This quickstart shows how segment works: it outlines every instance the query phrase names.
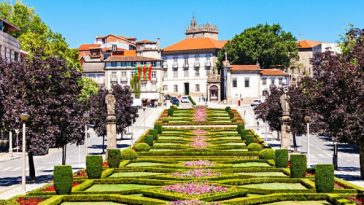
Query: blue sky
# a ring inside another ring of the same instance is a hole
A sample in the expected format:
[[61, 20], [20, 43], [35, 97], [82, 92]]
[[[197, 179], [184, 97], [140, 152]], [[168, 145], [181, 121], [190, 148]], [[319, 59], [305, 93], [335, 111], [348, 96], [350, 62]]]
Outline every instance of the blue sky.
[[219, 38], [223, 40], [230, 39], [241, 32], [246, 28], [254, 26], [260, 23], [279, 23], [284, 30], [292, 32], [298, 39], [306, 39], [333, 42], [338, 41], [350, 22], [357, 27], [364, 28], [364, 0], [248, 0], [145, 0], [54, 0], [50, 1], [42, 0], [22, 0], [25, 4], [33, 8], [50, 27], [64, 36], [72, 48], [84, 43], [93, 43], [96, 35], [103, 35], [111, 33], [135, 37], [139, 40], [145, 39], [154, 40], [160, 37], [162, 48], [183, 39], [185, 30], [194, 14], [199, 24], [209, 22], [218, 26], [220, 31]]

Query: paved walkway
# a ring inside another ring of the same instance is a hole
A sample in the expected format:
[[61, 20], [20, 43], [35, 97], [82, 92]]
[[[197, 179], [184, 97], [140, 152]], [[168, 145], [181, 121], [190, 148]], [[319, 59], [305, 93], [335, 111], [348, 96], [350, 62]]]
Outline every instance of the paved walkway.
[[[7, 199], [22, 193], [21, 188], [21, 160], [19, 157], [11, 158], [10, 154], [1, 153], [0, 158], [0, 199]], [[125, 149], [135, 142], [144, 132], [147, 129], [153, 127], [155, 121], [163, 110], [163, 108], [147, 108], [144, 112], [141, 108], [138, 112], [139, 116], [134, 124], [126, 130], [133, 132], [133, 139], [130, 135], [122, 137], [118, 136], [117, 147], [121, 149]], [[27, 191], [30, 191], [40, 187], [52, 180], [53, 169], [54, 165], [61, 164], [61, 149], [50, 149], [49, 154], [42, 156], [35, 156], [34, 159], [37, 179], [35, 183], [31, 184], [27, 183]], [[72, 166], [74, 171], [85, 168], [85, 146], [68, 145], [67, 150], [67, 164]], [[98, 137], [94, 131], [90, 128], [89, 132], [90, 137], [88, 139], [88, 153], [92, 155], [103, 155], [102, 152], [102, 137]], [[28, 167], [27, 169], [27, 175], [28, 173]]]

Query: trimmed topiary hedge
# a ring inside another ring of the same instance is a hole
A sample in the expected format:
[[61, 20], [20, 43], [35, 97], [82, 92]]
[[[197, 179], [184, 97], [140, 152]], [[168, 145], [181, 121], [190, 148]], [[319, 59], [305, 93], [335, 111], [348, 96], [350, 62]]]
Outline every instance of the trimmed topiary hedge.
[[279, 168], [286, 168], [288, 165], [288, 150], [286, 149], [279, 149], [275, 150], [275, 166]]
[[238, 125], [237, 128], [238, 133], [240, 134], [243, 132], [241, 131], [245, 129], [245, 128], [244, 124], [240, 124], [242, 125]]
[[135, 150], [138, 151], [149, 151], [150, 150], [150, 146], [146, 143], [139, 143], [135, 146]]
[[232, 107], [228, 106], [226, 107], [225, 108], [226, 113], [227, 112], [231, 112], [231, 108]]
[[241, 133], [240, 132], [241, 138], [242, 140], [246, 140], [246, 136], [251, 133], [250, 132], [249, 130], [244, 130], [246, 129], [240, 131]]
[[168, 116], [173, 116], [174, 112], [174, 109], [170, 108], [169, 110], [168, 108]]
[[155, 124], [154, 127], [154, 129], [158, 130], [158, 134], [162, 134], [162, 125], [160, 124]]
[[334, 189], [334, 168], [332, 164], [318, 164], [315, 169], [315, 183], [316, 189], [318, 193], [325, 193], [332, 192]]
[[144, 140], [144, 142], [148, 144], [149, 146], [153, 146], [154, 142], [153, 143], [154, 138], [153, 135], [147, 135]]
[[149, 134], [153, 136], [154, 140], [158, 140], [158, 130], [154, 129], [151, 129], [149, 132]]
[[86, 157], [86, 171], [89, 179], [98, 179], [101, 177], [102, 171], [102, 167], [103, 161], [102, 156], [98, 155], [92, 155]]
[[274, 150], [270, 148], [264, 148], [266, 149], [262, 149], [259, 153], [259, 158], [262, 159], [273, 159], [274, 161], [275, 157], [275, 150]]
[[107, 152], [107, 160], [110, 168], [118, 168], [119, 166], [119, 164], [121, 160], [120, 150], [118, 149], [108, 149]]
[[291, 166], [290, 167], [291, 178], [300, 178], [304, 177], [305, 173], [306, 173], [307, 165], [306, 155], [300, 154], [292, 154], [290, 157]]
[[248, 148], [249, 151], [261, 151], [262, 150], [262, 146], [260, 144], [256, 143], [250, 143], [247, 148]]
[[133, 149], [129, 148], [126, 148], [128, 149], [123, 149], [125, 150], [121, 151], [121, 159], [124, 160], [136, 160], [137, 158], [137, 154]]
[[73, 180], [72, 167], [68, 165], [60, 165], [54, 167], [54, 185], [57, 194], [62, 194], [62, 195], [71, 193]]
[[252, 135], [246, 135], [245, 138], [246, 142], [245, 143], [247, 146], [252, 143], [254, 143], [254, 136]]

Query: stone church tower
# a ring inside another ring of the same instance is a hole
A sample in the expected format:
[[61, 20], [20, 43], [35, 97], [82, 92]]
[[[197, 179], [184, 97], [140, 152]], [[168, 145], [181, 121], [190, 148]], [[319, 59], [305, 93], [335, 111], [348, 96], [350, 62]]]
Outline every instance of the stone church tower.
[[185, 34], [186, 34], [186, 38], [208, 38], [216, 40], [218, 40], [218, 29], [216, 25], [213, 25], [209, 23], [198, 25], [194, 16], [193, 16], [190, 24], [187, 28]]

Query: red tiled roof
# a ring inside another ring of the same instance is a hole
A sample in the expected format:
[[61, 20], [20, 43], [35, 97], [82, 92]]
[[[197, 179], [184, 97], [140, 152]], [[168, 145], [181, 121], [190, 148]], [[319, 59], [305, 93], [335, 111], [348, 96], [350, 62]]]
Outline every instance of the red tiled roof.
[[300, 40], [302, 41], [298, 41], [297, 43], [300, 49], [301, 48], [311, 48], [315, 47], [320, 44], [322, 43], [320, 42], [308, 40]]
[[283, 71], [279, 69], [262, 69], [261, 71], [261, 75], [270, 76], [288, 76], [288, 74]]
[[155, 44], [156, 42], [148, 40], [140, 40], [142, 41], [137, 41], [136, 44], [147, 44], [145, 43]]
[[160, 59], [151, 58], [140, 56], [111, 56], [105, 60], [105, 62], [118, 61], [160, 61]]
[[260, 66], [255, 64], [253, 65], [231, 65], [231, 71], [255, 71], [260, 70]]
[[81, 46], [80, 44], [79, 51], [83, 51], [90, 50], [90, 48], [95, 48], [100, 47], [100, 44], [82, 44]]
[[183, 40], [174, 44], [163, 49], [164, 52], [179, 51], [186, 51], [204, 49], [221, 49], [227, 41], [221, 41], [208, 38], [187, 38]]

